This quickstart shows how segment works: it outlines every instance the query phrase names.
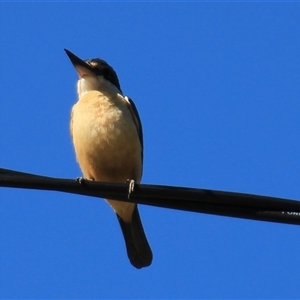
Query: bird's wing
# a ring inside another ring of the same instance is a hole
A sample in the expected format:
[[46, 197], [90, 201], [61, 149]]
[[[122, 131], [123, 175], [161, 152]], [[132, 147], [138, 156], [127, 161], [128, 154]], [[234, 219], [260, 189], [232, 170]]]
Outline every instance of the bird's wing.
[[136, 126], [137, 130], [141, 145], [141, 151], [142, 163], [143, 161], [143, 134], [141, 121], [136, 107], [133, 101], [129, 97], [125, 96], [124, 98], [125, 98], [128, 108], [131, 113], [133, 120]]
[[71, 137], [73, 140], [73, 109], [72, 107], [70, 122], [70, 131]]

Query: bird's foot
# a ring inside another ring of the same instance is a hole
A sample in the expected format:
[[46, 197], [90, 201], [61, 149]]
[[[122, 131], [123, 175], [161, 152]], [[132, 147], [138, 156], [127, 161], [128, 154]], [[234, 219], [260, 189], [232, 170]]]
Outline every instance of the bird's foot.
[[81, 187], [82, 188], [86, 187], [87, 185], [87, 181], [89, 180], [83, 177], [78, 177], [77, 176], [76, 181]]
[[130, 199], [130, 196], [131, 194], [134, 190], [135, 184], [135, 180], [133, 179], [129, 179], [125, 182], [129, 183], [128, 194], [128, 199]]
[[80, 184], [84, 184], [85, 180], [86, 182], [85, 178], [81, 177], [77, 177], [76, 179], [76, 183], [77, 182]]

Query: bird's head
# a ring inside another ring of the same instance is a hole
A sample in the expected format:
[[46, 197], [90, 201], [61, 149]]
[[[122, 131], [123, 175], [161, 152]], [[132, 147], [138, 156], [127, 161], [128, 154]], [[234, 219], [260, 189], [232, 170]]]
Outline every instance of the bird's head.
[[99, 58], [83, 60], [78, 57], [67, 49], [64, 49], [75, 68], [79, 76], [79, 79], [77, 85], [77, 90], [79, 97], [88, 92], [96, 90], [105, 93], [122, 93], [119, 81], [116, 73], [112, 67], [105, 61]]

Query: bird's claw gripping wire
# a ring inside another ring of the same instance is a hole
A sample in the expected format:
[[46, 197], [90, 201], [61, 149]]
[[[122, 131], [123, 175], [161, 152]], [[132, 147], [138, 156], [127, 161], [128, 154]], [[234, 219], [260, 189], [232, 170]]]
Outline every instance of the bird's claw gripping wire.
[[128, 192], [128, 199], [130, 199], [131, 194], [134, 190], [135, 184], [135, 180], [133, 179], [129, 179], [126, 181], [129, 185]]
[[86, 187], [87, 185], [87, 179], [86, 179], [83, 177], [78, 177], [77, 176], [76, 181], [80, 186], [82, 188]]

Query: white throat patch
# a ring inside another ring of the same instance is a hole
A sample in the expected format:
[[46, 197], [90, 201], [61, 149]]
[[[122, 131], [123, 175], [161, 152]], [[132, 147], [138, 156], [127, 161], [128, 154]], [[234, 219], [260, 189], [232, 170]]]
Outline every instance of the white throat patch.
[[99, 91], [107, 95], [114, 95], [117, 93], [121, 94], [120, 93], [119, 89], [112, 84], [101, 76], [85, 76], [81, 78], [80, 78], [77, 83], [77, 92], [80, 99], [84, 94], [85, 94], [91, 91]]

